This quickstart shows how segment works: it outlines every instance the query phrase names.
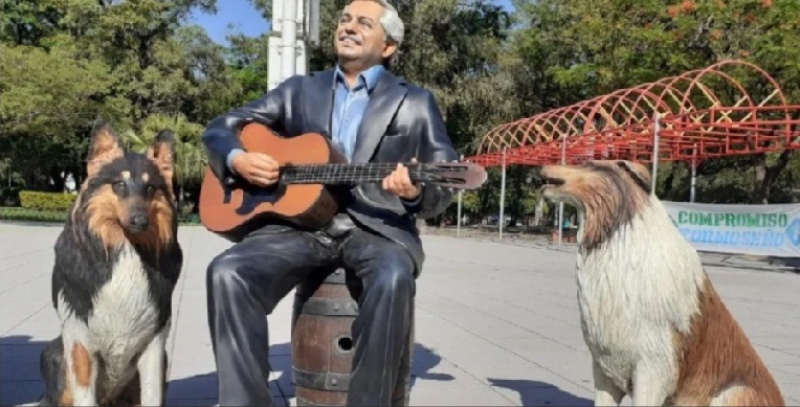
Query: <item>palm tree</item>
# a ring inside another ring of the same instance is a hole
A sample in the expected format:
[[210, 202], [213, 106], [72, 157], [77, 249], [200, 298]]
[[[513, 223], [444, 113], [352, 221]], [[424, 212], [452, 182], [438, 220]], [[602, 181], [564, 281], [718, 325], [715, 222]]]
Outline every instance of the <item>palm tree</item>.
[[184, 196], [184, 186], [191, 184], [199, 184], [202, 179], [207, 162], [207, 157], [201, 142], [201, 137], [204, 127], [196, 123], [190, 122], [183, 113], [170, 115], [158, 113], [149, 116], [139, 124], [140, 129], [138, 133], [133, 130], [124, 131], [121, 135], [124, 144], [132, 150], [142, 153], [151, 145], [155, 137], [161, 130], [168, 129], [173, 131], [176, 143], [175, 148], [175, 180], [179, 190], [178, 198], [179, 204], [183, 202]]

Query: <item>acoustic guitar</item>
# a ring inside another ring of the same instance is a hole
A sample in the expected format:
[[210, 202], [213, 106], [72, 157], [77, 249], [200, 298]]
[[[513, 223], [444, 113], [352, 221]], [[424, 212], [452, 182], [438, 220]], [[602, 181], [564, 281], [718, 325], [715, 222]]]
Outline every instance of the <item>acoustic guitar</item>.
[[[246, 151], [267, 154], [280, 163], [279, 178], [277, 183], [268, 187], [256, 186], [243, 179], [221, 181], [210, 168], [206, 167], [200, 193], [199, 212], [201, 223], [209, 230], [233, 242], [238, 242], [249, 232], [272, 221], [279, 220], [307, 228], [319, 228], [325, 226], [339, 210], [331, 188], [369, 182], [380, 182], [397, 168], [397, 163], [349, 163], [331, 144], [328, 138], [317, 133], [309, 133], [289, 138], [280, 137], [262, 124], [250, 123], [243, 128], [239, 137]], [[454, 189], [473, 189], [482, 185], [488, 177], [484, 168], [472, 163], [405, 163], [412, 181], [428, 184], [435, 184]]]

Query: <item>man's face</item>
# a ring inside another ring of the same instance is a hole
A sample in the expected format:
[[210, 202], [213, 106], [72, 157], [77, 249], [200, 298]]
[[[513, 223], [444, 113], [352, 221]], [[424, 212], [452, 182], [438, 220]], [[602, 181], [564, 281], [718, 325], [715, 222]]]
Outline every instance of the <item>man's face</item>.
[[354, 1], [344, 8], [339, 20], [334, 39], [338, 57], [347, 60], [358, 60], [368, 63], [378, 63], [383, 58], [390, 56], [394, 52], [396, 45], [385, 42], [386, 34], [380, 23], [380, 18], [384, 10], [380, 4], [370, 1]]

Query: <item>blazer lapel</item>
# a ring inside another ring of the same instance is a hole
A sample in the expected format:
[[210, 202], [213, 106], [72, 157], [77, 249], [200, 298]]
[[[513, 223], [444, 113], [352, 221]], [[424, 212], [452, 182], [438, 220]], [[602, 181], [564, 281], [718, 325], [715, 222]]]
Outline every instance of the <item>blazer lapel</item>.
[[363, 118], [358, 130], [352, 161], [363, 163], [368, 162], [383, 137], [388, 126], [395, 114], [406, 93], [405, 82], [395, 76], [388, 71], [383, 71], [371, 96], [370, 100], [364, 113]]
[[306, 84], [303, 94], [305, 101], [304, 105], [305, 111], [303, 116], [307, 121], [305, 128], [315, 132], [322, 132], [327, 138], [331, 139], [332, 110], [335, 91], [333, 77], [334, 79], [334, 70], [331, 69], [313, 74], [311, 80], [305, 82]]

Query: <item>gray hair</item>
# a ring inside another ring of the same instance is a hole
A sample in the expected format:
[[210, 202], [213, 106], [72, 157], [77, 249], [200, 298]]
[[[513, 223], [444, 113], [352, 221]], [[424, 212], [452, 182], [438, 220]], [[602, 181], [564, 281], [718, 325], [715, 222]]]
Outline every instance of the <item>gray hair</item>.
[[386, 34], [386, 40], [396, 43], [397, 47], [395, 53], [390, 56], [388, 60], [384, 62], [387, 66], [392, 65], [396, 60], [398, 56], [400, 46], [404, 38], [404, 24], [395, 7], [385, 0], [368, 0], [376, 3], [383, 7], [384, 11], [380, 18], [380, 23]]
[[386, 34], [388, 40], [396, 43], [398, 47], [401, 45], [404, 37], [404, 24], [397, 11], [387, 0], [373, 0], [384, 8], [384, 12], [380, 18], [380, 22]]

